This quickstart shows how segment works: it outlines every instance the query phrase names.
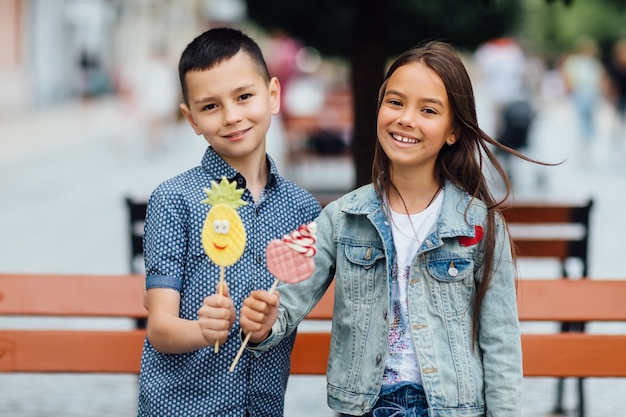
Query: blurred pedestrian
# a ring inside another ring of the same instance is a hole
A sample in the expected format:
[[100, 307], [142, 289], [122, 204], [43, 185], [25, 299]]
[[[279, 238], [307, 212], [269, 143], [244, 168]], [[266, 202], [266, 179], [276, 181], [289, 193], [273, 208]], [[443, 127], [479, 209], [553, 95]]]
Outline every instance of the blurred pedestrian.
[[611, 59], [608, 70], [610, 83], [610, 97], [616, 111], [617, 121], [617, 130], [616, 137], [626, 142], [626, 38], [617, 41], [614, 45], [612, 51]]
[[[530, 66], [529, 61], [521, 46], [513, 37], [503, 37], [489, 41], [477, 48], [474, 55], [474, 59], [480, 80], [491, 104], [492, 116], [494, 120], [492, 135], [501, 143], [516, 150], [521, 150], [528, 146], [528, 136], [534, 114], [532, 103], [533, 98], [529, 72]], [[504, 166], [510, 179], [514, 184], [515, 180], [510, 154], [495, 147], [496, 154]]]
[[142, 129], [141, 134], [146, 144], [149, 154], [155, 154], [165, 150], [179, 111], [178, 107], [180, 102], [179, 85], [175, 65], [169, 60], [164, 47], [158, 46], [153, 49], [147, 59], [139, 65], [134, 75], [134, 103], [137, 107], [138, 118]]
[[603, 97], [603, 82], [605, 78], [605, 71], [602, 63], [599, 58], [599, 51], [596, 41], [592, 38], [585, 35], [576, 40], [574, 51], [564, 59], [561, 69], [565, 85], [577, 113], [577, 122], [579, 126], [579, 138], [583, 147], [583, 152], [587, 151], [596, 133], [596, 114]]

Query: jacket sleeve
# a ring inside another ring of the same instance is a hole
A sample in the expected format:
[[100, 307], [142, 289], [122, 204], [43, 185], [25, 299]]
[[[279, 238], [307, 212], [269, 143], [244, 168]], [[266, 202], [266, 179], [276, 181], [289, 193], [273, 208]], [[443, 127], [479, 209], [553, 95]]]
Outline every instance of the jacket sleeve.
[[315, 306], [323, 296], [334, 278], [335, 270], [336, 248], [334, 241], [333, 217], [337, 210], [337, 202], [332, 202], [324, 208], [317, 219], [317, 239], [316, 244], [317, 252], [314, 257], [315, 265], [315, 270], [310, 278], [296, 284], [287, 284], [281, 283], [277, 288], [280, 293], [280, 303], [277, 320], [273, 325], [270, 336], [259, 345], [246, 347], [257, 356], [263, 351], [267, 350], [276, 345], [283, 339], [295, 331], [298, 325]]
[[[519, 417], [521, 413], [521, 403], [523, 379], [521, 337], [516, 298], [516, 273], [512, 255], [508, 232], [504, 222], [500, 215], [496, 215], [495, 224], [496, 229], [493, 274], [490, 286], [483, 300], [479, 317], [478, 344], [483, 356], [484, 382], [487, 417]], [[478, 274], [485, 268], [481, 267]]]

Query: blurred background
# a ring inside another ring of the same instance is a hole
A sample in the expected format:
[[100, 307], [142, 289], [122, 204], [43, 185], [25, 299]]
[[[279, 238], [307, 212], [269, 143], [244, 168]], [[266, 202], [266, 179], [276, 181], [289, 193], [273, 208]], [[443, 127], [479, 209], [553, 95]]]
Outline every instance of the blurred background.
[[[590, 275], [598, 278], [623, 279], [621, 233], [626, 232], [624, 184], [626, 177], [626, 2], [620, 0], [381, 0], [374, 2], [342, 0], [293, 1], [281, 0], [0, 0], [0, 272], [125, 274], [141, 267], [131, 260], [127, 198], [145, 199], [160, 182], [199, 163], [207, 142], [193, 133], [180, 116], [177, 60], [190, 40], [211, 27], [230, 26], [244, 30], [260, 43], [272, 73], [280, 79], [283, 89], [281, 115], [274, 118], [268, 138], [268, 149], [283, 175], [315, 193], [342, 193], [368, 182], [374, 146], [376, 99], [386, 66], [398, 53], [427, 39], [442, 39], [457, 45], [472, 76], [482, 129], [516, 149], [545, 162], [566, 162], [556, 167], [543, 167], [502, 157], [513, 182], [516, 198], [594, 198], [590, 246]], [[136, 413], [136, 379], [132, 376], [65, 376], [0, 374], [0, 416], [130, 416]], [[327, 416], [323, 379], [291, 378], [286, 416]], [[588, 383], [588, 416], [626, 416], [626, 400], [614, 394], [626, 388], [621, 380], [601, 380]], [[527, 380], [525, 416], [548, 416], [553, 398], [553, 381]], [[111, 326], [109, 322], [71, 324], [39, 319], [36, 323], [0, 317], [1, 326]], [[522, 276], [560, 274], [554, 265], [538, 262], [519, 265]]]

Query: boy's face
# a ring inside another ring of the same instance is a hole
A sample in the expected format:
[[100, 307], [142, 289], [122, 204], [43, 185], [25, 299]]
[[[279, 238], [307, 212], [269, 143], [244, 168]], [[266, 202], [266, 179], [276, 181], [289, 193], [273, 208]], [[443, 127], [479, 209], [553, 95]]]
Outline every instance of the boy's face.
[[246, 53], [241, 52], [208, 70], [188, 72], [184, 78], [188, 87], [189, 105], [183, 103], [180, 107], [184, 116], [198, 135], [202, 135], [218, 154], [232, 165], [232, 160], [240, 160], [255, 155], [264, 156], [266, 134], [270, 126], [271, 116], [278, 113], [280, 108], [280, 84], [274, 77], [268, 85], [252, 59]]

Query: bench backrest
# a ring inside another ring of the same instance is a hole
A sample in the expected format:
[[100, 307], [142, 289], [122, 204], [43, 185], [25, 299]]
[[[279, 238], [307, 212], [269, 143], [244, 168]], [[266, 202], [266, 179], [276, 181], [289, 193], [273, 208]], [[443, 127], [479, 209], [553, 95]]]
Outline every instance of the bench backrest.
[[502, 207], [502, 212], [509, 226], [519, 257], [544, 258], [553, 258], [559, 260], [561, 264], [562, 276], [567, 277], [572, 275], [566, 267], [566, 260], [570, 258], [578, 259], [582, 265], [580, 274], [584, 277], [588, 276], [589, 268], [589, 240], [590, 218], [593, 201], [589, 200], [558, 201], [542, 200], [535, 201], [521, 200], [511, 201]]
[[[128, 330], [55, 330], [45, 329], [0, 329], [0, 372], [95, 372], [138, 373], [145, 330], [132, 328]], [[144, 277], [140, 275], [106, 276], [0, 274], [0, 316], [33, 316], [146, 318], [146, 312], [143, 306]], [[521, 280], [518, 285], [518, 302], [520, 321], [626, 321], [626, 309], [622, 301], [626, 296], [626, 280]], [[527, 376], [626, 376], [626, 335], [560, 333], [556, 334], [523, 334], [524, 372]], [[325, 374], [331, 335], [328, 331], [317, 332], [299, 331], [292, 356], [292, 374]], [[307, 318], [317, 320], [330, 320], [332, 316], [334, 289], [333, 285]]]

